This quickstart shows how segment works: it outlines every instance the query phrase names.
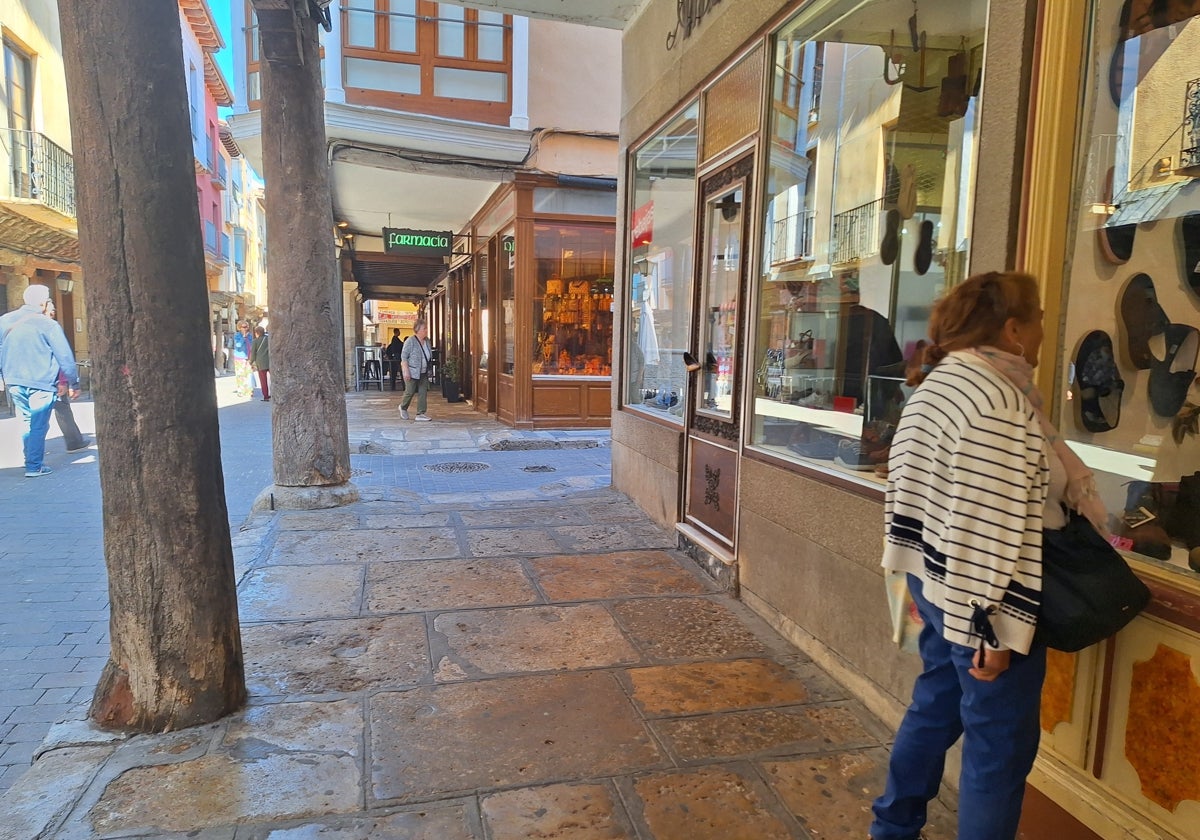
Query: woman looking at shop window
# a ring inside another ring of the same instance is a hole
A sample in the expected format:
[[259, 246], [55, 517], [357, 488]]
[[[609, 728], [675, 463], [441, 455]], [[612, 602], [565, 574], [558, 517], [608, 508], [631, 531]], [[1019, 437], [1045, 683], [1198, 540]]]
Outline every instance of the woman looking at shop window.
[[1040, 700], [1047, 650], [1033, 641], [1041, 594], [1041, 532], [1067, 524], [1063, 503], [1080, 511], [1103, 532], [1107, 518], [1090, 472], [1061, 439], [1045, 415], [1032, 377], [1043, 338], [1042, 313], [1036, 280], [1027, 274], [990, 272], [964, 281], [934, 307], [922, 366], [908, 381], [919, 386], [906, 404], [891, 448], [885, 512], [886, 540], [882, 566], [906, 573], [910, 592], [924, 622], [918, 643], [924, 666], [893, 747], [886, 790], [873, 804], [872, 840], [916, 840], [926, 820], [926, 804], [938, 793], [946, 751], [963, 735], [958, 837], [964, 840], [1011, 840], [1016, 836], [1025, 784], [1038, 749]]

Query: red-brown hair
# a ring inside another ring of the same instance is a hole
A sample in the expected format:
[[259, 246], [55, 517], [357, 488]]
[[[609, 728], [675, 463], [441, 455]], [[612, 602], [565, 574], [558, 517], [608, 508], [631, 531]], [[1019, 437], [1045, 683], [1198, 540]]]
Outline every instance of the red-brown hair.
[[922, 351], [922, 367], [909, 373], [909, 385], [915, 385], [924, 379], [927, 372], [950, 352], [998, 343], [1008, 319], [1014, 318], [1020, 323], [1028, 323], [1037, 317], [1040, 309], [1040, 295], [1037, 281], [1033, 276], [1019, 272], [989, 272], [969, 277], [936, 303], [931, 314], [929, 329], [930, 342]]

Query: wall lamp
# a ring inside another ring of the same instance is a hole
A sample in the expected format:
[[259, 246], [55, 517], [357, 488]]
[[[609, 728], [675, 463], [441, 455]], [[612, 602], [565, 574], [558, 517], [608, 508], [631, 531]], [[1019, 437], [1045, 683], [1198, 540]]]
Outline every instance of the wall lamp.
[[65, 271], [57, 273], [56, 282], [57, 289], [64, 294], [70, 294], [73, 292], [74, 282], [72, 275]]

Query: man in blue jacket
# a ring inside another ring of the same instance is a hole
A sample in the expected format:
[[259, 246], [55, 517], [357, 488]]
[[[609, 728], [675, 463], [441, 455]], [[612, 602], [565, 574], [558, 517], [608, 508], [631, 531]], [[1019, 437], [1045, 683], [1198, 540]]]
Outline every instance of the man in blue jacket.
[[79, 397], [79, 377], [74, 355], [59, 323], [43, 313], [50, 296], [49, 289], [41, 285], [30, 285], [24, 292], [24, 306], [0, 317], [0, 374], [11, 393], [13, 403], [24, 424], [23, 440], [26, 477], [38, 477], [51, 473], [51, 469], [43, 464], [46, 436], [56, 395], [59, 370], [65, 375], [71, 398]]

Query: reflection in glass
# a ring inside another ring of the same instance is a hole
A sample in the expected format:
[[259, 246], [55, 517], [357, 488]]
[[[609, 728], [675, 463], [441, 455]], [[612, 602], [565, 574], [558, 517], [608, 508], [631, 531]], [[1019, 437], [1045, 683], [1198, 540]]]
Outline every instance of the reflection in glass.
[[611, 226], [535, 225], [535, 262], [537, 275], [533, 316], [534, 332], [533, 375], [566, 375], [611, 376], [614, 235]]
[[737, 369], [736, 346], [740, 279], [742, 270], [744, 216], [743, 189], [739, 186], [707, 201], [705, 213], [706, 250], [701, 302], [703, 318], [700, 348], [703, 356], [700, 360], [703, 384], [698, 393], [698, 410], [729, 418], [733, 415], [734, 373]]
[[778, 455], [869, 476], [885, 474], [888, 446], [905, 396], [904, 371], [926, 335], [931, 306], [945, 289], [966, 277], [987, 0], [940, 5], [936, 13], [882, 1], [863, 3], [821, 31], [809, 22], [815, 15], [804, 10], [776, 35], [760, 262], [752, 443]]
[[1196, 386], [1200, 333], [1200, 155], [1200, 19], [1187, 13], [1195, 4], [1163, 4], [1152, 13], [1128, 16], [1121, 0], [1096, 2], [1079, 149], [1084, 164], [1074, 191], [1075, 225], [1063, 298], [1066, 302], [1062, 367], [1066, 382], [1057, 423], [1064, 436], [1093, 471], [1121, 548], [1160, 561], [1175, 570], [1200, 572], [1200, 390]]
[[500, 238], [498, 260], [500, 282], [501, 308], [502, 319], [500, 339], [503, 355], [503, 364], [500, 371], [511, 376], [515, 369], [515, 267], [516, 263], [515, 244], [515, 236], [511, 230]]
[[465, 19], [465, 11], [462, 7], [447, 3], [438, 3], [438, 55], [449, 57], [465, 57], [465, 24], [461, 22]]
[[416, 0], [389, 0], [389, 8], [392, 13], [388, 18], [388, 47], [391, 51], [406, 52], [416, 52]]
[[634, 161], [629, 255], [630, 299], [627, 308], [624, 402], [678, 421], [682, 416], [687, 397], [685, 389], [687, 378], [681, 356], [688, 347], [691, 316], [693, 252], [696, 188], [695, 184], [698, 106], [694, 103], [635, 152]]

